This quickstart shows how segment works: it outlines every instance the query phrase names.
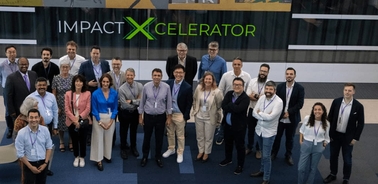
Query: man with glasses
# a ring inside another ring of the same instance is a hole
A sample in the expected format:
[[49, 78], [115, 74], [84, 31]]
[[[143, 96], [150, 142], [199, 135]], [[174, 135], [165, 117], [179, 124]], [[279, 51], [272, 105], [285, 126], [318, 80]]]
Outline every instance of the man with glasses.
[[216, 81], [217, 86], [220, 82], [222, 76], [227, 70], [226, 62], [223, 58], [218, 55], [217, 55], [219, 50], [219, 46], [218, 42], [214, 41], [213, 41], [209, 43], [208, 48], [208, 54], [202, 56], [201, 62], [198, 71], [198, 79], [201, 79], [205, 72], [208, 71], [212, 72], [214, 74]]
[[193, 86], [193, 80], [195, 76], [197, 73], [197, 59], [194, 57], [187, 55], [188, 49], [187, 45], [182, 42], [177, 45], [177, 55], [171, 56], [167, 58], [166, 67], [166, 72], [170, 80], [171, 79], [175, 79], [173, 72], [174, 68], [177, 64], [180, 64], [185, 67], [185, 73], [184, 80], [192, 86]]

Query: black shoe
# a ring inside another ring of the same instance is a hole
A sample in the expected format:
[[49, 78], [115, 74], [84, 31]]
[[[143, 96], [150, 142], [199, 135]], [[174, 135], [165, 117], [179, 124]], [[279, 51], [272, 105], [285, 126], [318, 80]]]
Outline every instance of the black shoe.
[[233, 161], [229, 160], [226, 159], [222, 161], [218, 164], [223, 167], [224, 166], [228, 165], [232, 163], [232, 162]]
[[121, 158], [125, 160], [128, 159], [127, 151], [125, 150], [121, 150]]
[[105, 156], [104, 159], [107, 163], [111, 163], [113, 161], [111, 159], [107, 159]]
[[240, 166], [239, 166], [234, 170], [234, 174], [237, 175], [241, 174], [243, 170], [244, 169]]
[[156, 159], [157, 166], [158, 165], [161, 169], [163, 167], [163, 163], [162, 163], [161, 159]]
[[100, 171], [103, 171], [104, 167], [103, 169], [103, 166], [101, 162], [99, 162], [95, 165], [97, 165], [97, 169]]
[[49, 176], [53, 176], [54, 174], [52, 171], [48, 170], [47, 170], [46, 174]]
[[145, 156], [143, 159], [142, 157], [141, 163], [141, 167], [145, 167], [147, 163], [147, 159]]
[[263, 180], [262, 184], [269, 184], [270, 183], [269, 180]]
[[347, 180], [343, 180], [342, 184], [348, 184], [350, 182]]
[[12, 132], [14, 131], [10, 130], [9, 130], [6, 137], [8, 139], [12, 138]]
[[252, 149], [247, 148], [245, 151], [245, 155], [249, 155], [252, 151]]
[[272, 161], [276, 159], [276, 154], [272, 153], [271, 155], [271, 159]]
[[291, 156], [287, 157], [286, 156], [286, 161], [288, 165], [293, 166], [294, 164], [293, 160]]
[[132, 147], [134, 148], [131, 148], [131, 153], [132, 151], [133, 156], [138, 157], [139, 157], [139, 153], [136, 147]]
[[325, 183], [329, 183], [334, 180], [336, 180], [336, 176], [329, 174], [331, 175], [329, 175], [322, 181]]
[[222, 145], [222, 144], [224, 140], [224, 138], [219, 136], [216, 141], [217, 146], [218, 145]]
[[264, 174], [264, 172], [258, 171], [260, 172], [252, 173], [249, 175], [252, 177], [262, 177]]

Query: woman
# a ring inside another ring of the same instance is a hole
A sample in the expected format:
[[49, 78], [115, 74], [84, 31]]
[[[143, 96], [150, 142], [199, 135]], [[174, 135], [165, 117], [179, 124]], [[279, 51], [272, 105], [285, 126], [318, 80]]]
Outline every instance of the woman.
[[89, 116], [91, 105], [91, 94], [87, 89], [85, 77], [81, 75], [75, 75], [71, 82], [71, 90], [65, 93], [65, 111], [66, 117], [65, 126], [68, 126], [69, 134], [72, 140], [73, 150], [74, 156], [75, 158], [73, 164], [74, 167], [83, 167], [85, 166], [86, 146], [86, 142], [88, 125], [84, 124], [84, 120], [88, 120], [90, 125], [91, 123]]
[[327, 112], [325, 107], [322, 103], [318, 102], [313, 105], [312, 110], [310, 116], [306, 116], [303, 121], [300, 129], [300, 133], [299, 142], [301, 146], [300, 154], [300, 158], [298, 166], [298, 184], [310, 183], [308, 184], [314, 183], [314, 179], [318, 164], [326, 145], [330, 142], [329, 133], [330, 123], [326, 120], [327, 116]]
[[[65, 106], [64, 108], [65, 103], [65, 99], [64, 95], [65, 95], [67, 91], [71, 89], [71, 84], [73, 76], [69, 74], [70, 68], [70, 62], [67, 58], [61, 62], [60, 63], [60, 74], [55, 76], [53, 79], [52, 84], [52, 92], [55, 96], [57, 101], [59, 111], [58, 124], [59, 135], [60, 143], [59, 148], [61, 152], [65, 152], [64, 134], [67, 130], [68, 128], [66, 125], [66, 121]], [[72, 142], [70, 137], [69, 142], [69, 148], [71, 152], [73, 151], [73, 147]]]
[[109, 164], [111, 162], [112, 142], [115, 125], [115, 118], [118, 112], [118, 95], [116, 91], [110, 87], [112, 84], [112, 79], [110, 75], [106, 73], [107, 74], [103, 74], [99, 81], [101, 87], [94, 91], [92, 95], [92, 105], [93, 125], [92, 130], [91, 149], [90, 160], [97, 162], [97, 166], [98, 170], [103, 171], [102, 159], [104, 158]]
[[217, 88], [215, 79], [214, 75], [210, 72], [205, 72], [204, 76], [201, 79], [198, 86], [195, 91], [193, 98], [193, 109], [192, 114], [195, 118], [196, 133], [197, 141], [199, 152], [195, 160], [202, 160], [203, 163], [207, 161], [212, 149], [214, 133], [217, 126], [219, 126], [221, 121], [222, 116], [221, 105], [223, 98], [222, 92]]

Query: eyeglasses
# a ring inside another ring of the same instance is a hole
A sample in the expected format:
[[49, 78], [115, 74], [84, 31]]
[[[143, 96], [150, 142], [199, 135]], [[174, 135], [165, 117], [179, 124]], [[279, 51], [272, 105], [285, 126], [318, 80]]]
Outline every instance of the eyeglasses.
[[176, 71], [173, 73], [178, 74], [183, 74], [185, 72], [176, 72]]
[[177, 48], [177, 52], [187, 52], [187, 50], [178, 50]]
[[234, 87], [240, 87], [244, 85], [241, 84], [233, 84]]

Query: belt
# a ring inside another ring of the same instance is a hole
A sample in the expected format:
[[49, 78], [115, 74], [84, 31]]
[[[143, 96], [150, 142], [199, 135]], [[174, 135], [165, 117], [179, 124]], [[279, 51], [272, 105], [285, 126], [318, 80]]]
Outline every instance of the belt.
[[145, 113], [145, 115], [153, 117], [157, 117], [162, 116], [164, 115], [165, 117], [165, 113], [161, 114], [157, 114], [153, 115]]
[[41, 164], [45, 163], [45, 159], [37, 161], [29, 161], [30, 164]]

